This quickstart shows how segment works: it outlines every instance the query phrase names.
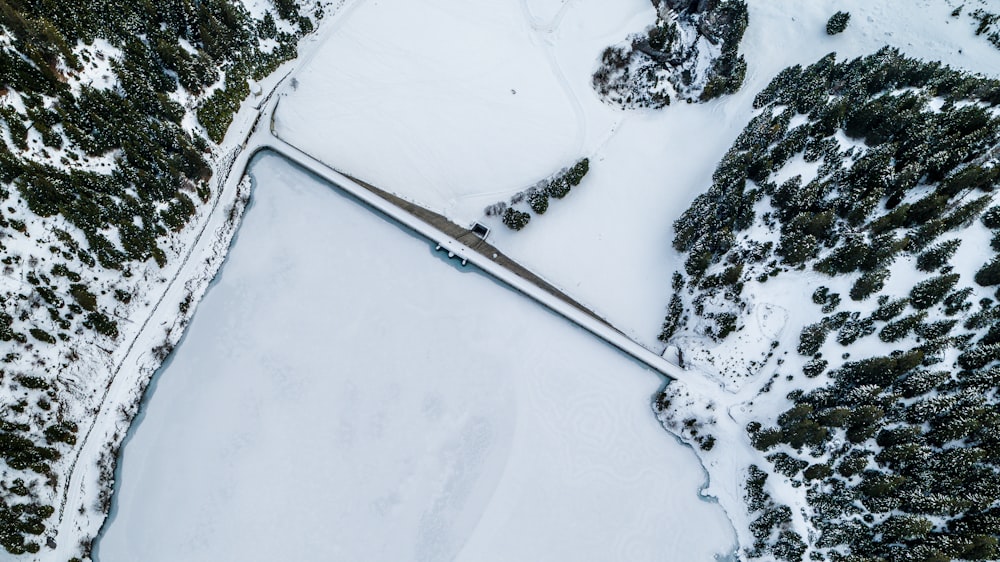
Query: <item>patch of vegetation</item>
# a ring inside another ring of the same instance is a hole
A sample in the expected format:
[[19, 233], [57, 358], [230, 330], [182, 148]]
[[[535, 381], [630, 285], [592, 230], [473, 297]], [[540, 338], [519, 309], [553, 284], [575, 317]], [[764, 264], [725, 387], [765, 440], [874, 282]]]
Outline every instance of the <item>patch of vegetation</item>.
[[970, 13], [970, 15], [976, 23], [975, 35], [985, 37], [992, 45], [1000, 49], [1000, 18], [1000, 14], [995, 13], [979, 8]]
[[749, 22], [746, 4], [741, 0], [723, 0], [712, 2], [692, 2], [681, 0], [652, 0], [658, 15], [656, 22], [642, 34], [632, 36], [622, 45], [609, 47], [602, 53], [600, 66], [592, 78], [592, 84], [603, 100], [627, 108], [647, 107], [660, 108], [670, 104], [672, 96], [689, 102], [705, 101], [737, 91], [743, 83], [746, 71], [746, 60], [737, 50]]
[[520, 192], [511, 197], [509, 205], [505, 202], [501, 202], [490, 205], [484, 211], [485, 216], [500, 216], [503, 223], [509, 228], [520, 231], [532, 219], [528, 209], [541, 216], [549, 209], [550, 199], [561, 199], [567, 196], [573, 187], [579, 186], [582, 181], [589, 171], [589, 158], [583, 158], [570, 167], [564, 169], [550, 177], [542, 180], [527, 190]]
[[841, 33], [846, 30], [846, 29], [851, 17], [849, 12], [839, 11], [832, 16], [831, 16], [826, 25], [826, 33], [829, 35], [835, 35]]
[[521, 230], [531, 221], [531, 215], [525, 212], [519, 211], [513, 208], [507, 208], [503, 216], [503, 223], [509, 228], [513, 230]]
[[[759, 110], [717, 167], [711, 187], [675, 222], [674, 248], [687, 254], [682, 283], [675, 283], [673, 298], [681, 310], [671, 310], [664, 342], [678, 335], [711, 335], [719, 328], [711, 324], [724, 313], [744, 315], [756, 283], [805, 271], [849, 280], [851, 302], [844, 303], [824, 286], [812, 294], [816, 317], [803, 326], [797, 346], [808, 391], [800, 390], [790, 375], [782, 413], [770, 425], [750, 424], [750, 440], [778, 473], [787, 475], [809, 504], [807, 536], [781, 538], [791, 515], [764, 493], [765, 471], [752, 471], [747, 486], [755, 545], [746, 547], [749, 558], [800, 560], [807, 548], [815, 560], [986, 560], [999, 558], [1000, 448], [1000, 306], [995, 305], [994, 285], [1000, 285], [1000, 257], [987, 255], [969, 271], [955, 269], [967, 264], [952, 263], [962, 236], [941, 240], [948, 232], [962, 232], [979, 218], [987, 228], [1000, 229], [1000, 213], [991, 205], [1000, 179], [996, 148], [1000, 143], [1000, 81], [909, 58], [888, 47], [871, 56], [840, 62], [831, 54], [812, 66], [784, 69], [754, 101]], [[815, 163], [815, 173], [790, 178], [784, 171], [791, 161]], [[723, 275], [737, 262], [745, 265], [740, 275], [730, 279]], [[914, 280], [909, 262], [928, 275]]]
[[[111, 354], [119, 331], [115, 309], [132, 301], [137, 286], [126, 281], [138, 271], [152, 281], [179, 233], [211, 196], [209, 156], [225, 133], [241, 100], [249, 94], [247, 79], [259, 79], [296, 54], [296, 41], [313, 27], [294, 0], [276, 0], [273, 10], [256, 19], [235, 0], [159, 0], [155, 2], [59, 1], [12, 0], [0, 5], [0, 144], [0, 225], [5, 275], [23, 274], [25, 290], [0, 293], [0, 340], [6, 342], [5, 369], [36, 372], [40, 375], [0, 376], [0, 385], [20, 385], [20, 393], [0, 392], [0, 410], [15, 417], [1, 426], [0, 447], [5, 481], [14, 480], [18, 471], [35, 471], [57, 481], [48, 464], [75, 443], [75, 422], [61, 418], [66, 409], [60, 402], [66, 382], [40, 374], [60, 370], [81, 359], [81, 347], [94, 345]], [[52, 510], [22, 480], [17, 499], [0, 498], [0, 543], [13, 554], [37, 552], [40, 546], [30, 538], [41, 533]], [[17, 239], [17, 247], [34, 252], [24, 256], [7, 248], [8, 239]], [[90, 380], [72, 382], [79, 393]]]

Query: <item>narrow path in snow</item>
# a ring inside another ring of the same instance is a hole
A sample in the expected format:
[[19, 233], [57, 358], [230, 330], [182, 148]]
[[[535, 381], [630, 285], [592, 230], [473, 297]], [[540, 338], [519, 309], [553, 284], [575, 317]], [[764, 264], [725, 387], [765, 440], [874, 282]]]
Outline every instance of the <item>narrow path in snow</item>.
[[577, 147], [575, 152], [582, 153], [586, 144], [588, 120], [582, 104], [562, 68], [554, 51], [554, 42], [551, 37], [558, 29], [560, 24], [568, 9], [573, 4], [572, 0], [566, 0], [555, 15], [547, 22], [535, 17], [530, 8], [528, 0], [521, 0], [521, 11], [526, 22], [539, 41], [551, 68], [553, 76], [557, 79], [572, 107], [575, 115]]

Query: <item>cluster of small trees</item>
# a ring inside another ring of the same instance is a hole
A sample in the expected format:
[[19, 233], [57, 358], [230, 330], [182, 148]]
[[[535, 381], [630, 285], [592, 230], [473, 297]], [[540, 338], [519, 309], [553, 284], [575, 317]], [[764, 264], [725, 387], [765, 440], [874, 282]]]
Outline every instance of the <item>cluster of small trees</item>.
[[745, 549], [750, 557], [763, 557], [769, 555], [784, 562], [796, 562], [802, 559], [806, 546], [801, 536], [791, 528], [791, 510], [786, 506], [775, 503], [764, 487], [769, 475], [754, 464], [748, 470], [744, 497], [751, 515], [750, 530], [754, 537], [755, 541], [752, 547]]
[[[997, 25], [1000, 20], [1000, 15], [980, 8], [978, 8], [970, 14], [977, 23], [976, 36], [985, 36], [989, 42], [1000, 49], [1000, 26]], [[953, 15], [957, 16], [962, 7], [959, 7]]]
[[548, 210], [550, 198], [561, 199], [568, 195], [572, 188], [580, 184], [589, 171], [589, 158], [583, 158], [570, 167], [549, 178], [541, 181], [530, 189], [517, 193], [511, 198], [510, 203], [501, 202], [490, 205], [484, 211], [485, 216], [500, 216], [503, 223], [513, 230], [521, 230], [531, 221], [531, 214], [525, 210], [519, 209], [515, 206], [526, 204], [536, 215], [542, 215]]

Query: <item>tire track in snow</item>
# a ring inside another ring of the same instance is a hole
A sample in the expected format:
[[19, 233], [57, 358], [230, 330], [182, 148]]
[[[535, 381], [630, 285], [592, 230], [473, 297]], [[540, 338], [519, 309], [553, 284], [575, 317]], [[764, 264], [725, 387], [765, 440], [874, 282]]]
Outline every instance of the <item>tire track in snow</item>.
[[553, 37], [567, 11], [574, 4], [573, 0], [566, 0], [554, 18], [546, 23], [539, 22], [532, 14], [529, 5], [529, 0], [521, 0], [520, 4], [522, 13], [526, 23], [539, 41], [555, 77], [564, 91], [565, 96], [571, 104], [577, 128], [576, 135], [576, 147], [574, 151], [578, 155], [583, 153], [587, 135], [587, 120], [583, 105], [569, 81], [558, 60], [554, 51], [555, 41]]

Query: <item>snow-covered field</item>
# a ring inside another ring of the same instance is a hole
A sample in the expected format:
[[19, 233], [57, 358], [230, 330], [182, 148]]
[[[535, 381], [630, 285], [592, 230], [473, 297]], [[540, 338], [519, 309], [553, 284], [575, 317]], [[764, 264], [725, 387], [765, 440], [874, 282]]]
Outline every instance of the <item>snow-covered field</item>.
[[262, 155], [254, 165], [255, 199], [221, 275], [201, 305], [177, 353], [159, 377], [144, 412], [124, 450], [115, 510], [98, 550], [99, 560], [444, 560], [708, 560], [733, 546], [733, 533], [720, 508], [697, 497], [705, 478], [695, 456], [661, 429], [649, 411], [649, 399], [661, 381], [588, 334], [481, 275], [433, 257], [431, 247], [273, 155]]
[[518, 2], [461, 2], [453, 0], [410, 1], [359, 2], [328, 28], [326, 41], [297, 77], [297, 86], [281, 104], [275, 123], [278, 135], [330, 164], [378, 185], [385, 186], [441, 212], [474, 220], [483, 207], [553, 172], [553, 163], [569, 164], [581, 152], [583, 119], [574, 98], [528, 27]]
[[[328, 38], [300, 73], [298, 90], [282, 101], [277, 118], [278, 134], [329, 164], [466, 223], [481, 218], [484, 205], [504, 199], [584, 155], [591, 158], [591, 172], [582, 185], [519, 233], [510, 232], [495, 221], [493, 243], [599, 312], [642, 343], [655, 347], [669, 292], [670, 274], [681, 266], [670, 246], [672, 222], [709, 183], [716, 163], [752, 115], [752, 99], [783, 67], [811, 63], [833, 50], [843, 57], [864, 56], [889, 43], [912, 55], [982, 72], [1000, 74], [999, 54], [985, 39], [974, 37], [970, 19], [948, 16], [957, 5], [944, 0], [917, 0], [901, 11], [894, 3], [859, 0], [750, 0], [750, 25], [741, 47], [750, 67], [742, 91], [707, 104], [677, 104], [660, 111], [623, 112], [601, 103], [589, 83], [601, 51], [655, 21], [649, 0], [525, 0], [471, 5], [455, 0], [415, 3], [398, 0], [360, 3], [340, 14]], [[851, 11], [852, 19], [845, 33], [830, 37], [824, 32], [826, 20], [837, 10]]]

